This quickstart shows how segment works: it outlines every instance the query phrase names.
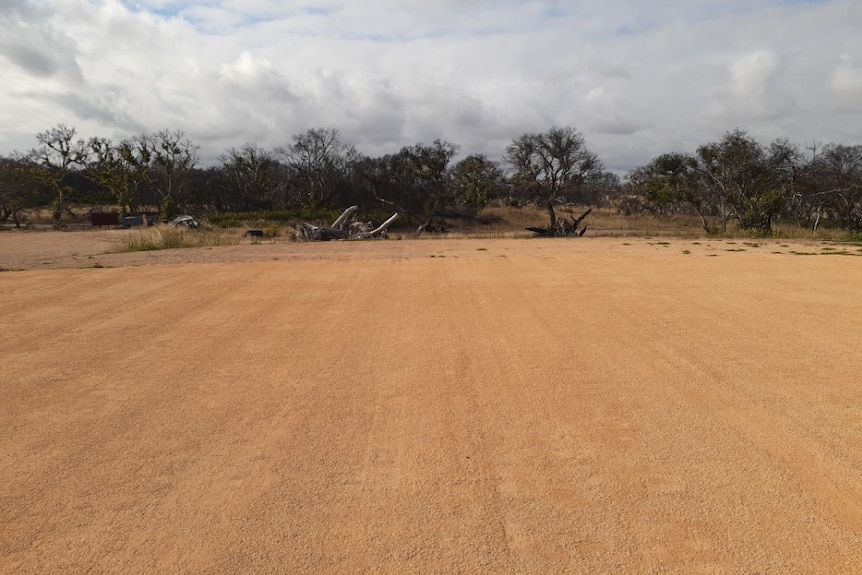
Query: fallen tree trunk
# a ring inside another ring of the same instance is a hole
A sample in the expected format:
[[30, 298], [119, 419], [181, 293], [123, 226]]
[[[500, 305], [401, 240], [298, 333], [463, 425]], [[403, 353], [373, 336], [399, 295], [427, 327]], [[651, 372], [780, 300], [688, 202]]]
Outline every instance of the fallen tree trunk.
[[359, 207], [355, 205], [346, 209], [335, 221], [330, 228], [340, 229], [344, 229], [346, 223], [349, 218], [357, 211]]
[[399, 217], [399, 213], [395, 213], [376, 229], [370, 232], [370, 236], [374, 237], [386, 231], [387, 228]]
[[351, 224], [348, 220], [357, 212], [359, 206], [351, 206], [336, 219], [332, 226], [322, 227], [306, 223], [300, 224], [299, 229], [302, 238], [309, 241], [320, 241], [366, 239], [385, 237], [387, 228], [399, 217], [399, 213], [394, 214], [378, 227], [369, 231], [371, 224], [355, 223]]
[[341, 239], [347, 239], [348, 235], [346, 231], [332, 227], [320, 227], [305, 223], [302, 223], [299, 228], [302, 235], [305, 240], [314, 241], [327, 241]]

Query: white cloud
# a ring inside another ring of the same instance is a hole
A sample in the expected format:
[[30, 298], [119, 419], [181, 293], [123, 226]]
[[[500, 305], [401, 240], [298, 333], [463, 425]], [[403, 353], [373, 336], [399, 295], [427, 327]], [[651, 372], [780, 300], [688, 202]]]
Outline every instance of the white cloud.
[[142, 131], [180, 128], [202, 147], [203, 158], [214, 159], [226, 149], [252, 140], [268, 148], [282, 144], [306, 128], [336, 127], [363, 152], [380, 155], [416, 142], [443, 138], [461, 145], [462, 153], [483, 152], [498, 157], [513, 137], [559, 124], [575, 125], [610, 167], [623, 170], [647, 161], [660, 152], [692, 148], [739, 126], [762, 140], [785, 135], [793, 140], [856, 143], [862, 112], [856, 103], [862, 90], [862, 6], [857, 0], [828, 0], [814, 4], [775, 0], [659, 0], [647, 4], [609, 0], [369, 0], [349, 2], [345, 0], [210, 0], [202, 3], [167, 0], [3, 0], [0, 15], [0, 154], [33, 146], [35, 133], [60, 122], [79, 127], [80, 134], [120, 138]]
[[844, 53], [839, 57], [839, 62], [833, 69], [831, 85], [832, 89], [838, 92], [847, 92], [858, 96], [862, 96], [862, 66], [857, 66], [854, 62], [852, 56], [848, 53]]
[[749, 53], [735, 60], [729, 67], [732, 80], [732, 88], [735, 95], [741, 98], [758, 101], [762, 101], [767, 96], [767, 89], [778, 67], [778, 59], [774, 53], [763, 50]]
[[747, 124], [755, 122], [777, 120], [794, 115], [798, 110], [792, 93], [781, 86], [778, 78], [782, 64], [777, 54], [768, 50], [756, 50], [737, 56], [728, 66], [729, 86], [725, 89], [719, 90], [710, 107], [710, 113], [719, 120], [736, 120]]

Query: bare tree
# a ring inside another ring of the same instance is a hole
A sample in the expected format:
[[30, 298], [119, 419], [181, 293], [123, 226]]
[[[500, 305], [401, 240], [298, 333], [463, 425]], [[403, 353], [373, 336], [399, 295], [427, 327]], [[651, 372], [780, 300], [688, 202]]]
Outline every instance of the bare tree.
[[183, 190], [186, 181], [198, 162], [198, 147], [190, 141], [182, 130], [171, 131], [167, 129], [139, 137], [150, 153], [146, 157], [149, 161], [149, 176], [150, 182], [160, 199], [161, 208], [165, 217], [169, 219], [175, 215], [178, 196]]
[[222, 172], [232, 193], [231, 204], [241, 210], [248, 210], [272, 209], [276, 199], [274, 195], [279, 186], [279, 166], [274, 154], [260, 147], [255, 143], [246, 143], [238, 149], [232, 148], [219, 158], [222, 165]]
[[512, 183], [523, 193], [540, 198], [548, 204], [551, 220], [549, 229], [557, 229], [552, 203], [562, 194], [576, 195], [579, 188], [591, 175], [602, 172], [603, 166], [598, 156], [587, 147], [583, 134], [572, 127], [554, 127], [543, 134], [525, 134], [513, 140], [506, 150], [505, 160], [513, 168]]
[[121, 209], [123, 214], [137, 210], [141, 200], [141, 189], [148, 181], [149, 159], [151, 155], [144, 140], [137, 137], [115, 144], [109, 139], [96, 137], [90, 139], [88, 143], [90, 153], [87, 169], [90, 178], [105, 188]]
[[855, 231], [862, 231], [862, 146], [829, 145], [824, 148], [822, 153], [812, 162], [813, 180], [817, 196], [822, 202], [823, 209], [835, 220], [839, 227]]
[[35, 176], [35, 170], [29, 158], [14, 154], [9, 157], [0, 156], [0, 223], [12, 218], [16, 228], [20, 228], [24, 220], [24, 214], [27, 209], [33, 206], [37, 189], [41, 186], [39, 181]]
[[351, 176], [350, 171], [352, 165], [359, 159], [359, 155], [353, 145], [342, 142], [339, 132], [334, 129], [319, 128], [310, 130], [295, 136], [293, 143], [276, 149], [276, 153], [281, 156], [294, 174], [300, 197], [300, 203], [304, 205], [325, 206], [336, 196], [340, 186], [348, 185]]
[[88, 152], [86, 143], [80, 139], [75, 139], [77, 131], [74, 127], [69, 127], [63, 124], [58, 125], [36, 135], [38, 146], [30, 151], [28, 157], [40, 168], [39, 173], [52, 188], [55, 196], [52, 212], [53, 224], [56, 229], [60, 227], [63, 213], [68, 210], [66, 199], [70, 188], [63, 182], [71, 170], [86, 163]]

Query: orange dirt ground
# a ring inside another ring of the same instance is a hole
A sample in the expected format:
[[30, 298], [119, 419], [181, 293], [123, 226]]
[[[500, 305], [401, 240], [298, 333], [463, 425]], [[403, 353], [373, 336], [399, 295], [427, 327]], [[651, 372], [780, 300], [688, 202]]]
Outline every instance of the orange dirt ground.
[[800, 257], [792, 253], [860, 252], [858, 246], [768, 241], [596, 238], [572, 240], [428, 240], [252, 245], [108, 255], [124, 232], [0, 232], [0, 268], [25, 270], [0, 273], [0, 573], [634, 573], [862, 573], [862, 259], [848, 255]]

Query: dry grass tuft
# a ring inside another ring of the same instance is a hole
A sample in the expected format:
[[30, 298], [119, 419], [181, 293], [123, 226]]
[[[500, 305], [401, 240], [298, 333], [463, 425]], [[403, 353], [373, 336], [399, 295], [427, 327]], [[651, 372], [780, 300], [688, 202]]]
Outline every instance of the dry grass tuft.
[[176, 228], [165, 225], [159, 225], [140, 232], [136, 236], [127, 240], [122, 251], [129, 252], [161, 250], [166, 249], [194, 248], [231, 245], [239, 245], [242, 241], [243, 237], [238, 230], [205, 229], [194, 229]]

